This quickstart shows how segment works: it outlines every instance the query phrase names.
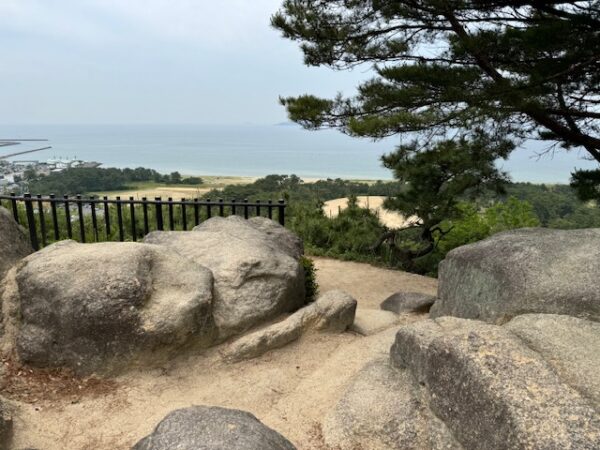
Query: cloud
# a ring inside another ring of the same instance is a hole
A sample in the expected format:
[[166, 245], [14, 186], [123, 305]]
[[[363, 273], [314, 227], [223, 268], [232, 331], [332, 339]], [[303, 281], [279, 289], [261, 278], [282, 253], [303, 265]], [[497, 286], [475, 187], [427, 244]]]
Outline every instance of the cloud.
[[149, 40], [170, 41], [192, 45], [226, 47], [243, 47], [253, 42], [275, 38], [276, 34], [269, 27], [269, 18], [280, 6], [281, 0], [223, 0], [219, 2], [203, 0], [0, 0], [0, 29], [33, 36], [50, 36], [61, 39], [69, 39], [81, 43], [105, 43], [113, 41], [124, 42]]

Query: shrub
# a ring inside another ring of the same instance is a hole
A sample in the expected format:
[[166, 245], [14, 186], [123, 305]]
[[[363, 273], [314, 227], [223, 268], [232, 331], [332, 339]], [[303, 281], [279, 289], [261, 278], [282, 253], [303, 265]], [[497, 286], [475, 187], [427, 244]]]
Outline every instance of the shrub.
[[319, 289], [318, 284], [316, 278], [316, 268], [313, 260], [303, 255], [301, 262], [304, 270], [305, 278], [305, 298], [307, 304], [315, 300]]

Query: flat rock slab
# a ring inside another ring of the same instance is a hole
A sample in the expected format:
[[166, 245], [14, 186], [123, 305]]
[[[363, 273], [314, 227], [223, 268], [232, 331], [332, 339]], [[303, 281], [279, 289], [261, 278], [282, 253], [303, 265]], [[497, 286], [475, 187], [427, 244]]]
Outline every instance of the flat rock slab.
[[387, 311], [372, 309], [357, 309], [355, 318], [350, 330], [362, 335], [367, 336], [377, 333], [394, 326], [399, 323], [399, 319], [397, 315], [391, 312]]
[[564, 230], [529, 228], [499, 233], [483, 241], [453, 249], [440, 264], [438, 298], [430, 312], [431, 317], [451, 316], [481, 320], [500, 325], [521, 314], [536, 313], [570, 315], [600, 322], [600, 229]]
[[217, 407], [193, 406], [188, 408], [176, 410], [167, 415], [157, 426], [152, 434], [144, 438], [135, 445], [132, 450], [296, 450], [295, 446], [280, 434], [264, 425], [253, 415], [248, 412]]
[[436, 302], [436, 297], [431, 295], [415, 292], [398, 292], [391, 295], [381, 303], [380, 308], [383, 310], [392, 312], [396, 314], [407, 313], [428, 313], [431, 307]]
[[[395, 367], [410, 371], [416, 381], [427, 389], [430, 409], [443, 421], [460, 444], [467, 448], [514, 449], [595, 449], [600, 447], [600, 414], [592, 402], [564, 380], [548, 362], [509, 329], [476, 321], [447, 317], [423, 321], [399, 329], [391, 352], [391, 361]], [[594, 364], [598, 364], [600, 352], [596, 352]]]

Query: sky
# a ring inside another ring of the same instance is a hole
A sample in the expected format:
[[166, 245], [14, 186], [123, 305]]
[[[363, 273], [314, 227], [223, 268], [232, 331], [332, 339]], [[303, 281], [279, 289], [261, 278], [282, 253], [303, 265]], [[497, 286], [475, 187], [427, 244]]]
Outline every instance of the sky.
[[366, 71], [341, 72], [304, 66], [298, 45], [281, 37], [269, 24], [270, 17], [280, 6], [281, 0], [80, 0], [0, 0], [0, 124], [272, 124], [287, 121], [285, 112], [277, 97], [307, 93], [332, 97], [338, 92], [351, 94], [359, 81], [370, 76]]

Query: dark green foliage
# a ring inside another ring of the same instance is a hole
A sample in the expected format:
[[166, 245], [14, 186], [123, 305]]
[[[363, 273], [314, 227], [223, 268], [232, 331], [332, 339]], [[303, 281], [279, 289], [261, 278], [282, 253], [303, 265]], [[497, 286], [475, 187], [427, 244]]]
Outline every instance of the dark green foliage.
[[305, 256], [300, 260], [304, 270], [305, 280], [305, 295], [306, 303], [312, 302], [316, 299], [319, 289], [316, 277], [316, 272], [317, 270], [314, 264], [313, 260]]
[[[440, 226], [443, 221], [459, 219], [464, 211], [459, 206], [460, 200], [466, 197], [474, 198], [486, 189], [499, 193], [503, 192], [504, 185], [508, 180], [507, 176], [496, 168], [495, 161], [499, 158], [506, 158], [513, 149], [512, 142], [492, 139], [479, 131], [475, 136], [468, 138], [462, 137], [455, 140], [441, 141], [429, 147], [419, 149], [417, 142], [399, 147], [396, 152], [383, 157], [384, 166], [392, 170], [396, 179], [402, 183], [405, 188], [392, 197], [387, 199], [385, 205], [387, 209], [399, 211], [406, 217], [415, 217], [419, 219], [404, 230], [393, 231], [384, 235], [378, 244], [386, 243], [391, 246], [404, 267], [410, 270], [415, 259], [423, 257], [434, 250], [436, 242], [442, 240], [448, 231]], [[410, 232], [407, 240], [405, 230]]]
[[30, 176], [29, 191], [33, 193], [64, 195], [84, 194], [101, 191], [122, 190], [128, 189], [130, 183], [143, 182], [162, 182], [170, 184], [202, 184], [203, 180], [198, 177], [191, 177], [183, 179], [178, 172], [174, 172], [169, 175], [163, 175], [152, 169], [139, 167], [135, 169], [99, 168], [71, 168], [45, 176], [40, 177]]
[[53, 193], [59, 196], [66, 195], [84, 194], [96, 191], [121, 190], [127, 188], [128, 183], [140, 181], [150, 181], [157, 177], [163, 176], [151, 169], [139, 168], [135, 169], [99, 168], [70, 168], [63, 171], [52, 173], [47, 176], [37, 178], [29, 183], [29, 191], [33, 193], [39, 193], [45, 195]]
[[[272, 19], [272, 25], [282, 32], [283, 36], [299, 43], [307, 65], [345, 69], [360, 65], [370, 66], [375, 76], [359, 86], [357, 94], [349, 98], [320, 99], [310, 94], [280, 99], [291, 119], [308, 128], [335, 127], [350, 135], [378, 138], [403, 133], [413, 133], [424, 139], [444, 139], [459, 130], [463, 135], [481, 128], [489, 135], [519, 141], [526, 138], [540, 138], [567, 149], [578, 147], [585, 149], [593, 159], [600, 162], [600, 131], [598, 105], [600, 92], [600, 0], [570, 2], [427, 0], [423, 1], [367, 0], [285, 0], [281, 9]], [[575, 185], [585, 198], [597, 198], [598, 177], [586, 173], [574, 177]]]
[[593, 200], [600, 201], [600, 170], [581, 170], [572, 174], [571, 182], [571, 186], [577, 193], [580, 199], [585, 200]]

